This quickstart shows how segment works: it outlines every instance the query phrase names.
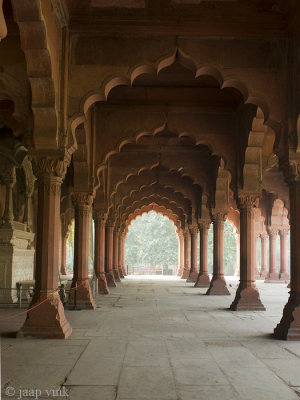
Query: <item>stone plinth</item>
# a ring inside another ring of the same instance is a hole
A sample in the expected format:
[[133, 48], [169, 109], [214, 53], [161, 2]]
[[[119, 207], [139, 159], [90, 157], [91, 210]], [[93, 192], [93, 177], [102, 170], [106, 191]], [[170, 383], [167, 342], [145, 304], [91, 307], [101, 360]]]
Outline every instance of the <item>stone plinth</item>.
[[16, 289], [16, 283], [22, 281], [33, 279], [34, 261], [34, 250], [30, 246], [34, 238], [34, 234], [31, 232], [27, 232], [25, 223], [12, 222], [14, 223], [2, 225], [0, 229], [0, 303], [5, 304], [10, 303], [14, 303], [18, 301], [17, 294], [17, 290], [9, 290], [12, 289]]

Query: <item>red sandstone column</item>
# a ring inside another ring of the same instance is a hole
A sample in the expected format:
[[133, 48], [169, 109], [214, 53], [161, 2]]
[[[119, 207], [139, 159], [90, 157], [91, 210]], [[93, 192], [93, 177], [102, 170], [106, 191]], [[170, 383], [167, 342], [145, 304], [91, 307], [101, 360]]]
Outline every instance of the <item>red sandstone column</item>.
[[123, 233], [122, 231], [121, 236], [122, 242], [121, 240], [122, 246], [122, 262], [121, 266], [123, 273], [124, 277], [128, 275], [127, 274], [125, 267], [125, 243], [126, 235], [124, 231]]
[[223, 263], [224, 261], [224, 223], [226, 218], [226, 214], [222, 213], [216, 213], [212, 218], [214, 230], [214, 239], [213, 262], [213, 276], [208, 291], [205, 293], [208, 295], [231, 295], [227, 287], [224, 277]]
[[190, 233], [188, 228], [186, 228], [183, 233], [184, 239], [184, 269], [181, 278], [183, 279], [187, 279], [189, 275], [190, 271], [191, 263], [191, 242]]
[[105, 216], [103, 212], [96, 211], [94, 212], [95, 230], [95, 250], [94, 265], [95, 273], [97, 277], [98, 281], [98, 293], [103, 294], [109, 294], [109, 291], [106, 279], [105, 272]]
[[62, 275], [66, 275], [67, 274], [66, 267], [66, 255], [67, 237], [69, 236], [65, 235], [64, 236], [65, 232], [62, 233], [61, 248], [61, 273]]
[[210, 280], [208, 272], [208, 233], [210, 225], [210, 221], [202, 221], [199, 223], [200, 235], [200, 268], [199, 274], [197, 280], [195, 284], [195, 287], [208, 287], [210, 283]]
[[74, 272], [71, 290], [69, 296], [68, 303], [71, 307], [74, 303], [74, 298], [76, 285], [77, 283], [76, 298], [76, 303], [80, 308], [89, 309], [95, 309], [96, 307], [89, 282], [88, 268], [89, 248], [89, 232], [90, 234], [89, 218], [93, 197], [89, 193], [83, 192], [74, 193], [73, 197], [75, 220], [74, 245]]
[[120, 276], [119, 273], [119, 229], [115, 229], [113, 233], [113, 272], [115, 280], [115, 282], [121, 282]]
[[66, 338], [71, 334], [72, 329], [65, 317], [64, 309], [58, 293], [58, 276], [57, 271], [59, 247], [57, 238], [59, 234], [58, 227], [60, 216], [60, 195], [62, 179], [66, 171], [67, 162], [53, 159], [42, 158], [38, 160], [37, 170], [38, 182], [38, 201], [37, 220], [35, 292], [29, 308], [43, 302], [42, 304], [27, 313], [27, 317], [25, 322], [18, 334], [19, 337], [28, 336], [40, 338]]
[[254, 250], [254, 263], [255, 279], [260, 279], [260, 273], [258, 269], [257, 260], [257, 246], [259, 235], [255, 233]]
[[279, 279], [285, 281], [289, 280], [290, 278], [288, 271], [287, 260], [287, 241], [288, 229], [282, 229], [279, 231], [280, 239], [280, 274]]
[[240, 283], [234, 300], [230, 307], [231, 310], [266, 310], [261, 302], [255, 282], [256, 247], [255, 242], [256, 238], [255, 231], [255, 207], [257, 200], [257, 195], [246, 194], [239, 197], [240, 223]]
[[267, 282], [278, 281], [279, 279], [279, 273], [277, 272], [276, 265], [276, 241], [277, 231], [274, 229], [270, 228], [268, 229], [269, 239], [269, 272], [265, 281]]
[[179, 267], [178, 271], [177, 276], [181, 276], [183, 274], [184, 266], [184, 237], [182, 232], [181, 231], [178, 233], [179, 247]]
[[262, 278], [266, 278], [267, 274], [267, 239], [268, 235], [266, 234], [262, 234], [261, 237], [261, 266], [260, 277]]
[[187, 280], [187, 282], [196, 282], [198, 277], [198, 227], [194, 226], [190, 228], [191, 242], [191, 267], [189, 276]]
[[[300, 159], [295, 166], [295, 170], [291, 170], [290, 183], [289, 181], [290, 203], [290, 232], [291, 266], [290, 296], [284, 309], [282, 318], [280, 322], [274, 330], [274, 336], [279, 339], [296, 340], [300, 340], [300, 245], [299, 245], [300, 229]], [[294, 165], [289, 166], [294, 168]]]
[[118, 249], [119, 258], [118, 263], [118, 269], [120, 278], [124, 278], [123, 267], [122, 269], [123, 263], [122, 259], [123, 257], [123, 245], [122, 240], [123, 242], [122, 234], [119, 230], [118, 243], [119, 246]]
[[105, 263], [105, 271], [107, 283], [109, 287], [116, 287], [116, 285], [113, 270], [113, 238], [114, 226], [112, 221], [108, 220], [106, 224], [106, 239], [105, 258], [106, 262]]

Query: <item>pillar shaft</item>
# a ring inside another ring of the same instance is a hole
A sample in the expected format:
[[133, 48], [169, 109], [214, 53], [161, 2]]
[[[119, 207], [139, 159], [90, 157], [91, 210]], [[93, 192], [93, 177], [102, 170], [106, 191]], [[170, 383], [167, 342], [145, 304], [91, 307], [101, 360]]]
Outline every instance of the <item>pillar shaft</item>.
[[116, 282], [120, 282], [119, 267], [119, 233], [120, 233], [119, 229], [113, 231], [113, 272], [115, 279]]
[[118, 243], [118, 252], [119, 256], [118, 263], [118, 269], [120, 278], [124, 278], [123, 265], [123, 237], [121, 233], [122, 232], [119, 232]]
[[39, 338], [65, 338], [69, 336], [72, 331], [71, 327], [65, 317], [64, 310], [58, 292], [58, 276], [57, 271], [59, 247], [58, 243], [60, 212], [60, 194], [62, 179], [65, 173], [66, 162], [62, 161], [43, 158], [38, 160], [37, 164], [38, 180], [38, 198], [37, 221], [36, 254], [35, 292], [31, 303], [30, 308], [44, 301], [42, 304], [27, 313], [27, 319], [18, 334], [19, 337], [27, 336], [31, 336]]
[[210, 280], [208, 272], [208, 233], [210, 225], [210, 222], [206, 221], [204, 222], [200, 222], [199, 224], [200, 236], [200, 246], [199, 269], [199, 274], [197, 280], [195, 284], [195, 287], [208, 287], [210, 283]]
[[261, 278], [265, 278], [267, 275], [267, 238], [268, 238], [267, 234], [262, 234], [261, 237], [261, 269], [260, 274]]
[[96, 307], [89, 282], [88, 266], [89, 254], [89, 236], [90, 232], [89, 219], [93, 198], [89, 193], [83, 192], [73, 194], [75, 221], [74, 244], [74, 274], [68, 302], [71, 307], [74, 303], [75, 291], [76, 289], [76, 303], [79, 307], [89, 309], [95, 309]]
[[178, 232], [179, 248], [179, 267], [177, 275], [180, 276], [183, 274], [184, 266], [184, 237], [182, 232], [180, 232], [179, 234]]
[[110, 220], [109, 222], [108, 220], [106, 227], [106, 234], [105, 261], [105, 272], [108, 286], [111, 287], [115, 287], [116, 285], [114, 276], [113, 271], [113, 235], [114, 229], [113, 225]]
[[198, 277], [198, 227], [192, 227], [191, 229], [190, 227], [191, 243], [191, 266], [189, 276], [187, 280], [189, 282], [196, 282]]
[[224, 278], [224, 272], [223, 268], [224, 258], [224, 225], [226, 214], [221, 213], [217, 213], [212, 217], [214, 230], [213, 235], [214, 240], [213, 242], [214, 246], [213, 253], [213, 276], [211, 281], [210, 286], [206, 294], [209, 295], [229, 295], [230, 293], [227, 288], [225, 279]]
[[185, 229], [184, 232], [184, 268], [183, 273], [181, 277], [183, 279], [187, 279], [189, 276], [191, 265], [191, 242], [190, 233], [188, 229]]
[[[275, 329], [273, 334], [279, 339], [300, 340], [300, 248], [299, 244], [300, 230], [300, 176], [298, 176], [296, 181], [294, 176], [289, 184], [290, 200], [290, 230], [291, 268], [290, 295], [287, 303], [283, 311], [282, 319]], [[300, 170], [300, 160], [298, 166], [298, 170]]]
[[67, 274], [66, 267], [66, 254], [67, 238], [68, 237], [63, 234], [62, 233], [61, 248], [61, 273], [62, 275], [66, 275]]
[[95, 250], [94, 265], [95, 273], [97, 277], [98, 281], [98, 293], [103, 294], [109, 294], [109, 291], [106, 279], [105, 272], [105, 217], [103, 213], [95, 211], [94, 213], [95, 229]]
[[279, 279], [284, 281], [289, 280], [290, 277], [289, 277], [287, 261], [287, 239], [288, 231], [287, 229], [283, 229], [279, 231], [280, 237], [280, 274]]
[[255, 284], [256, 249], [255, 220], [255, 207], [258, 197], [255, 195], [248, 194], [243, 196], [239, 197], [240, 223], [240, 283], [234, 300], [230, 307], [231, 310], [265, 310], [265, 309], [260, 300], [259, 294]]
[[279, 280], [279, 273], [277, 272], [276, 263], [276, 243], [277, 231], [274, 229], [270, 228], [268, 231], [269, 237], [269, 270], [266, 281], [268, 282], [277, 281]]

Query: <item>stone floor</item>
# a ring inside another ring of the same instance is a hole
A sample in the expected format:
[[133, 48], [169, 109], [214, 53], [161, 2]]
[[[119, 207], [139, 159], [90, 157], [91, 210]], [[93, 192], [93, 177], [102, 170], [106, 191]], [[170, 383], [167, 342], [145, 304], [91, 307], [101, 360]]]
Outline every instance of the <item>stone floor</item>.
[[[139, 277], [128, 277], [108, 296], [98, 296], [96, 311], [67, 311], [67, 316], [73, 328], [73, 333], [68, 340], [40, 340], [11, 338], [9, 332], [18, 329], [24, 316], [2, 324], [2, 391], [4, 399], [39, 398], [81, 400], [135, 400], [139, 399], [164, 400], [251, 400], [300, 400], [300, 343], [273, 340], [270, 335], [281, 316], [289, 292], [285, 284], [266, 284], [258, 282], [263, 303], [268, 309], [264, 312], [232, 312], [227, 310], [234, 296], [214, 297], [204, 296], [205, 289], [196, 289], [178, 278], [146, 279]], [[0, 310], [0, 317], [7, 313], [12, 314], [17, 310]], [[237, 281], [231, 280], [231, 294], [235, 292]], [[61, 392], [53, 393], [53, 389], [61, 389]]]

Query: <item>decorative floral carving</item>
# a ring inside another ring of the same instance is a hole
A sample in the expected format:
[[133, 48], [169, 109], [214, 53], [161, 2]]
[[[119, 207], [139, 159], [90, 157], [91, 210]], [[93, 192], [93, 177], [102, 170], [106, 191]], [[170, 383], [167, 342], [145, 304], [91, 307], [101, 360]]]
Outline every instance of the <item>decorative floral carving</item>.
[[69, 157], [64, 157], [62, 160], [58, 158], [54, 158], [42, 157], [37, 160], [36, 165], [36, 172], [38, 176], [45, 175], [51, 175], [59, 177], [62, 179], [64, 178], [70, 161]]
[[258, 205], [259, 198], [259, 194], [257, 193], [241, 193], [243, 194], [239, 194], [238, 201], [238, 206], [240, 210], [245, 209], [257, 207]]
[[92, 194], [88, 192], [74, 192], [76, 193], [72, 193], [72, 200], [75, 206], [82, 206], [86, 205], [87, 206], [91, 206], [93, 202], [93, 198], [94, 198]]

